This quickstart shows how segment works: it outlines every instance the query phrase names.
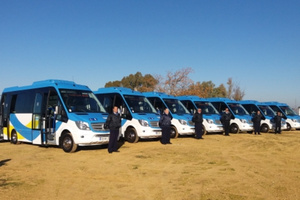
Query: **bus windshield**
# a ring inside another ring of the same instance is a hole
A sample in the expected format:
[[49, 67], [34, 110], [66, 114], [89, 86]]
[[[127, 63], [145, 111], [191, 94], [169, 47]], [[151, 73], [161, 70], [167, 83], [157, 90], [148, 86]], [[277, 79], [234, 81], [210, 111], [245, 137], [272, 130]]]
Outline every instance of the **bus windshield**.
[[98, 113], [96, 112], [104, 113], [106, 112], [104, 108], [93, 93], [90, 91], [72, 90], [62, 89], [61, 88], [60, 93], [65, 104], [69, 112], [87, 112]]
[[263, 114], [266, 116], [274, 117], [275, 115], [274, 111], [269, 108], [271, 107], [263, 105], [258, 105], [258, 106]]
[[183, 114], [190, 114], [189, 112], [183, 105], [179, 100], [175, 99], [163, 99], [169, 109], [171, 113], [176, 114], [182, 115]]
[[240, 116], [245, 115], [249, 115], [249, 114], [240, 104], [236, 103], [228, 103], [228, 105], [232, 111], [234, 115], [238, 115]]
[[195, 104], [197, 107], [197, 108], [201, 108], [202, 112], [202, 114], [208, 114], [206, 115], [215, 114], [219, 114], [217, 110], [214, 108], [210, 102], [206, 102], [196, 101]]
[[130, 109], [133, 113], [157, 113], [155, 109], [150, 102], [149, 102], [147, 98], [143, 96], [131, 95], [124, 95], [124, 97]]
[[285, 115], [290, 116], [296, 116], [295, 112], [289, 107], [287, 106], [280, 106], [280, 107], [285, 114]]

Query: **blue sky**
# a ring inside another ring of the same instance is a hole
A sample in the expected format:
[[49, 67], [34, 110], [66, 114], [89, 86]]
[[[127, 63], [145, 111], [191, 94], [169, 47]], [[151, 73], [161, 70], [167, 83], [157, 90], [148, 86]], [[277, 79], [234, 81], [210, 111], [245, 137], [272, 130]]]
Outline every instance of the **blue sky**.
[[166, 75], [167, 71], [175, 71], [183, 68], [190, 67], [195, 71], [189, 77], [195, 81], [211, 81], [217, 85], [225, 84], [230, 76], [245, 92], [245, 99], [249, 99], [261, 101], [276, 101], [288, 103], [291, 107], [300, 106], [300, 1], [295, 0], [116, 0], [11, 0], [0, 0], [0, 93], [5, 87], [28, 85], [37, 80], [54, 79], [72, 80], [78, 83], [87, 85], [93, 90], [103, 87], [107, 81], [121, 80], [125, 76], [139, 71], [143, 74], [157, 74]]

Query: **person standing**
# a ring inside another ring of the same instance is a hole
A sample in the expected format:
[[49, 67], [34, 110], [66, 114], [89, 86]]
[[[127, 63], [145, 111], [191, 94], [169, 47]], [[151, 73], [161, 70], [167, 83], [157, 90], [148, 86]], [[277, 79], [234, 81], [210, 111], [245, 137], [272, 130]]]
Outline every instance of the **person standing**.
[[105, 124], [110, 130], [109, 142], [108, 147], [108, 152], [110, 153], [115, 152], [119, 152], [118, 149], [118, 144], [117, 142], [119, 134], [119, 129], [121, 126], [121, 118], [119, 113], [118, 112], [118, 107], [116, 106], [113, 107], [113, 112], [110, 114], [108, 116]]
[[253, 122], [254, 131], [255, 135], [257, 135], [255, 134], [261, 135], [260, 132], [260, 126], [262, 118], [262, 116], [259, 110], [258, 109], [257, 113], [255, 113], [252, 120]]
[[281, 134], [281, 123], [282, 119], [281, 112], [278, 111], [276, 116], [274, 117], [275, 129], [275, 134]]
[[159, 124], [162, 130], [162, 134], [161, 141], [162, 144], [173, 144], [170, 142], [171, 126], [171, 122], [172, 118], [170, 114], [169, 113], [169, 109], [167, 108], [165, 108], [163, 113], [160, 117]]
[[193, 115], [192, 120], [195, 124], [195, 131], [196, 139], [203, 139], [202, 134], [203, 136], [203, 116], [201, 108], [198, 108], [196, 113]]
[[231, 115], [232, 117], [231, 113], [230, 113], [228, 108], [226, 108], [221, 117], [221, 122], [222, 122], [225, 133], [225, 136], [230, 136], [229, 134], [230, 126]]

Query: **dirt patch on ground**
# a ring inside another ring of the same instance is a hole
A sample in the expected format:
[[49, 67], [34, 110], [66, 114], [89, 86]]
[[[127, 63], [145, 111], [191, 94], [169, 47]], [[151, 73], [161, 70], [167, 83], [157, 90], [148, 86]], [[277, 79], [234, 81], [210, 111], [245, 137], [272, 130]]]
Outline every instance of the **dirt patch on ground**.
[[206, 135], [204, 140], [196, 140], [191, 137], [183, 137], [171, 140], [172, 145], [163, 145], [157, 140], [144, 141], [133, 144], [125, 142], [120, 144], [120, 153], [108, 154], [106, 147], [80, 148], [76, 153], [64, 153], [61, 148], [52, 147], [48, 148], [27, 144], [14, 145], [7, 142], [0, 143], [0, 199], [71, 199], [77, 200], [88, 199], [171, 199], [208, 199], [214, 200], [235, 199], [300, 199], [300, 191], [299, 187], [300, 179], [300, 131], [292, 131], [277, 135], [269, 133], [259, 136], [245, 133], [241, 134], [231, 134], [230, 138], [220, 135]]

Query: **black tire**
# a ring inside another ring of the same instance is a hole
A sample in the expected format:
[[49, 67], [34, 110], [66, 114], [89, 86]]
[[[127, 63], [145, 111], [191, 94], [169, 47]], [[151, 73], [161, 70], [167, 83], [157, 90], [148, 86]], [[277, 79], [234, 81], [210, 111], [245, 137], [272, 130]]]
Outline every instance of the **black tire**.
[[76, 151], [77, 149], [77, 144], [75, 144], [73, 139], [70, 133], [66, 133], [68, 134], [63, 135], [61, 142], [61, 146], [64, 151], [68, 153], [71, 153]]
[[125, 140], [129, 142], [130, 143], [137, 143], [139, 139], [139, 138], [135, 129], [133, 128], [128, 128], [125, 133]]
[[231, 124], [230, 127], [230, 133], [239, 133], [239, 128], [237, 124]]
[[292, 128], [290, 124], [288, 123], [287, 122], [287, 127], [286, 131], [291, 131]]
[[267, 124], [263, 124], [261, 127], [261, 132], [266, 133], [268, 133], [270, 129], [269, 128]]
[[20, 142], [18, 140], [17, 133], [14, 129], [11, 134], [11, 143], [16, 144], [20, 144]]
[[173, 126], [171, 127], [170, 138], [178, 138], [178, 134], [179, 136], [177, 129]]

